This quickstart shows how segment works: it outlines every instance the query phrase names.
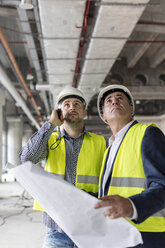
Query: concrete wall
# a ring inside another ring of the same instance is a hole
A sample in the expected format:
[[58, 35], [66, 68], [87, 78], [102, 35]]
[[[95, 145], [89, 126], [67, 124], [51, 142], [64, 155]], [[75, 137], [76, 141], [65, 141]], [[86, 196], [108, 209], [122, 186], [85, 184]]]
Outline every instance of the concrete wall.
[[135, 119], [142, 123], [153, 123], [157, 125], [162, 131], [165, 135], [165, 113], [164, 115], [158, 116], [144, 116], [146, 117], [140, 116], [135, 116], [134, 120]]

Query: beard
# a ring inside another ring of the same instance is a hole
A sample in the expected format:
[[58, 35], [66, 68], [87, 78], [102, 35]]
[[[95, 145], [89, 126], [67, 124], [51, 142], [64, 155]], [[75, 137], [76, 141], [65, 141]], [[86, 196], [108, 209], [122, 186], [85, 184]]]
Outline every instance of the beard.
[[64, 116], [64, 120], [67, 122], [71, 124], [74, 123], [78, 123], [82, 122], [82, 118], [79, 117], [78, 113], [73, 111], [73, 112], [68, 113]]

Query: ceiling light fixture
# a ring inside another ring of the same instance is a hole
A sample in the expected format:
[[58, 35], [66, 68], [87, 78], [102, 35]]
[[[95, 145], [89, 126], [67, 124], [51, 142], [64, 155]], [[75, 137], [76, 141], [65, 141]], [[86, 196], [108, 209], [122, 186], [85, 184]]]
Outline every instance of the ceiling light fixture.
[[34, 77], [31, 73], [27, 73], [26, 77], [26, 81], [27, 79], [29, 81], [34, 79]]
[[21, 2], [19, 6], [21, 8], [25, 10], [28, 10], [33, 9], [34, 6], [33, 5], [31, 0], [21, 0]]
[[135, 103], [138, 105], [141, 103], [140, 100], [136, 100]]

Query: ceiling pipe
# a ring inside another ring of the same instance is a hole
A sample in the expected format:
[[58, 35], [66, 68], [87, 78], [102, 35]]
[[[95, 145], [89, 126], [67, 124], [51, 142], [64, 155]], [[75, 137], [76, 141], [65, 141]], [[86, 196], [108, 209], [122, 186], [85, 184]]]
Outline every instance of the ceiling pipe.
[[[18, 44], [22, 44], [20, 45], [25, 44], [25, 45], [29, 43], [26, 41], [8, 41], [9, 44], [15, 44], [13, 45]], [[36, 41], [33, 43], [38, 44], [39, 44], [39, 41]]]
[[139, 25], [152, 25], [165, 26], [165, 23], [163, 22], [159, 22], [145, 21], [140, 21], [136, 23]]
[[[13, 6], [16, 8], [21, 20], [21, 14], [19, 13], [23, 12], [26, 13], [26, 10], [23, 10], [19, 11], [20, 9], [20, 4], [21, 0], [5, 0], [5, 5], [2, 0], [0, 6], [6, 5], [4, 6], [10, 5], [8, 6]], [[38, 18], [36, 19], [36, 14], [38, 17], [37, 3], [37, 1], [36, 0], [30, 1], [32, 0], [21, 1], [27, 3], [29, 7], [29, 3], [31, 6], [31, 2], [33, 2], [34, 15], [36, 20], [37, 28], [40, 24], [39, 23]], [[42, 81], [42, 76], [40, 72], [41, 70], [39, 63], [39, 59], [37, 56], [36, 62], [33, 58], [33, 62], [37, 77], [37, 78], [39, 82], [39, 78], [41, 78], [40, 80]], [[47, 113], [48, 115], [50, 111], [49, 110], [48, 101], [46, 95], [43, 93], [41, 93], [41, 99], [42, 97], [45, 104], [45, 106]], [[35, 49], [35, 45], [32, 46], [32, 39], [30, 44], [29, 46], [29, 41], [30, 37], [28, 40], [28, 36], [27, 34], [28, 43], [27, 41], [23, 42], [18, 41], [18, 44], [27, 44], [30, 48], [34, 47]], [[30, 53], [32, 57], [36, 56], [36, 54], [33, 49], [30, 49]], [[33, 41], [34, 44], [40, 44], [40, 42], [38, 41]], [[27, 25], [26, 20], [24, 25], [27, 27]], [[23, 20], [22, 23], [21, 21], [22, 25], [23, 25]], [[26, 48], [25, 46], [25, 49], [27, 52]], [[29, 19], [28, 22], [30, 22]], [[31, 13], [30, 11], [29, 14]], [[28, 57], [28, 52], [27, 55]], [[13, 43], [12, 41], [11, 43]]]
[[5, 37], [1, 28], [0, 29], [0, 39], [9, 57], [16, 72], [16, 73], [26, 92], [31, 101], [36, 112], [40, 123], [43, 121], [42, 118], [41, 114], [35, 101], [25, 81], [19, 68], [15, 59], [8, 43]]
[[42, 84], [36, 84], [35, 88], [36, 88], [37, 91], [50, 91], [51, 89], [51, 85], [49, 84], [44, 84], [46, 85]]
[[[82, 55], [83, 48], [86, 41], [85, 40], [81, 40], [80, 43], [78, 52], [76, 65], [75, 69], [74, 73], [75, 72], [73, 80], [73, 84], [72, 85], [73, 87], [77, 87], [77, 80], [78, 76], [79, 72], [78, 74], [80, 67], [80, 59]], [[88, 15], [89, 15], [90, 7], [91, 3], [90, 0], [88, 0], [86, 4], [86, 8], [84, 13], [84, 17], [83, 26], [76, 26], [76, 28], [82, 28], [82, 37], [85, 38], [86, 31], [87, 27]]]
[[[37, 30], [37, 31], [39, 34], [42, 33], [41, 24], [39, 14], [38, 4], [37, 0], [33, 0], [34, 8], [34, 14]], [[45, 104], [45, 106], [47, 114], [48, 116], [50, 113], [50, 109], [53, 108], [53, 103], [52, 105], [50, 100], [51, 98], [51, 94], [49, 91], [49, 99], [47, 99], [47, 95], [43, 92], [42, 94], [41, 92], [41, 96]], [[36, 74], [38, 79], [38, 83], [40, 81], [43, 83], [43, 78], [41, 66], [40, 67], [38, 72], [37, 67], [37, 65], [33, 59], [33, 62], [36, 70]], [[47, 69], [46, 61], [46, 57], [44, 49], [41, 49], [41, 50], [43, 60], [43, 64], [46, 69]], [[44, 44], [42, 39], [40, 39], [40, 46], [41, 48], [44, 47]], [[37, 57], [39, 65], [40, 65], [40, 59]], [[46, 81], [48, 81], [47, 76], [46, 74]], [[34, 43], [36, 42], [35, 40]], [[39, 79], [40, 77], [40, 80]]]
[[128, 40], [127, 43], [128, 43], [132, 44], [131, 43], [133, 44], [136, 43], [134, 44], [139, 43], [165, 43], [165, 40]]
[[[148, 43], [146, 42], [151, 43], [165, 43], [165, 40], [151, 41], [153, 40], [140, 40], [142, 41], [138, 40], [140, 41], [136, 40], [128, 40], [127, 43]], [[9, 44], [15, 44], [13, 45], [20, 44], [27, 44], [27, 42], [25, 41], [21, 42], [23, 41], [8, 41]], [[78, 54], [77, 58], [74, 59], [74, 58], [71, 60], [75, 60], [79, 61], [84, 60], [86, 59], [85, 58], [84, 59], [80, 57], [79, 56]], [[56, 58], [58, 59], [54, 59], [57, 60], [70, 60], [67, 58]], [[108, 60], [113, 59], [115, 58], [104, 58], [104, 60]], [[97, 58], [95, 59], [91, 59], [92, 60], [98, 60], [101, 58]], [[86, 40], [82, 42], [84, 42], [84, 43], [88, 41]], [[81, 45], [82, 40], [80, 43], [80, 48], [82, 44]], [[39, 43], [40, 42], [35, 42], [35, 44]], [[88, 60], [90, 59], [87, 59], [85, 60]], [[101, 59], [102, 61], [102, 58]]]
[[15, 100], [18, 104], [23, 110], [27, 116], [32, 122], [37, 129], [41, 128], [40, 127], [38, 123], [32, 115], [24, 100], [23, 99], [17, 91], [8, 77], [2, 68], [0, 66], [0, 81], [3, 86], [8, 90], [11, 95]]
[[136, 43], [134, 44], [139, 43], [165, 43], [165, 40], [128, 40], [127, 43], [128, 43], [132, 44], [131, 43], [133, 44]]
[[[24, 34], [32, 34], [30, 35], [25, 35], [25, 38], [27, 42], [27, 46], [25, 46], [26, 54], [27, 52], [27, 57], [30, 62], [29, 61], [30, 66], [32, 64], [34, 68], [35, 69], [37, 82], [43, 82], [43, 76], [41, 70], [41, 66], [38, 55], [36, 48], [37, 49], [36, 45], [37, 43], [40, 44], [40, 42], [34, 40], [34, 37], [33, 37], [31, 28], [27, 14], [27, 12], [19, 8], [17, 8], [17, 10], [23, 31], [26, 33]], [[44, 91], [40, 95], [41, 98], [44, 103], [45, 107], [46, 113], [48, 116], [50, 114], [48, 100]], [[35, 6], [34, 9], [34, 13], [36, 12], [36, 8]], [[37, 27], [40, 24], [37, 24], [38, 23], [36, 19], [36, 22]], [[36, 2], [35, 5], [36, 6]], [[34, 1], [33, 2], [34, 4]]]

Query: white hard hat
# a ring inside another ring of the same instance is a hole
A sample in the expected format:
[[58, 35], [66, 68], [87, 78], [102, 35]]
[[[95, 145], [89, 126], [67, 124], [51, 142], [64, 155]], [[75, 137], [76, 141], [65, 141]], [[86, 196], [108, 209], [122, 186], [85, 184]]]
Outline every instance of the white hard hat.
[[69, 86], [68, 86], [64, 88], [59, 94], [57, 98], [57, 103], [56, 101], [57, 107], [59, 103], [64, 100], [70, 97], [71, 97], [75, 98], [73, 97], [80, 99], [84, 104], [85, 107], [86, 105], [86, 100], [82, 92], [76, 88]]
[[135, 107], [133, 98], [131, 93], [128, 89], [128, 88], [122, 85], [118, 85], [114, 84], [112, 85], [110, 85], [102, 89], [99, 94], [97, 100], [97, 106], [99, 115], [102, 120], [106, 123], [108, 123], [104, 120], [103, 120], [102, 116], [103, 112], [102, 113], [102, 108], [104, 104], [105, 97], [112, 92], [118, 91], [118, 90], [123, 92], [128, 98], [130, 100], [131, 104], [133, 107], [133, 112], [135, 108]]

